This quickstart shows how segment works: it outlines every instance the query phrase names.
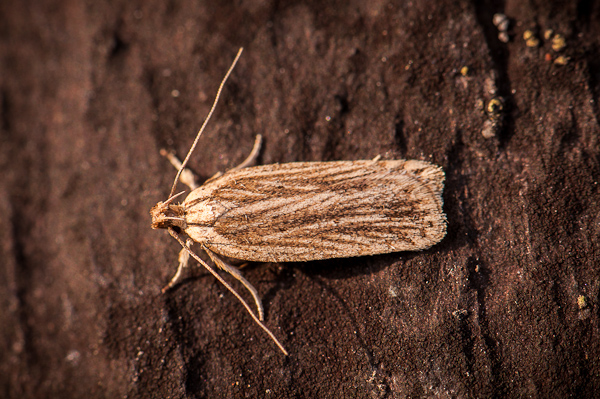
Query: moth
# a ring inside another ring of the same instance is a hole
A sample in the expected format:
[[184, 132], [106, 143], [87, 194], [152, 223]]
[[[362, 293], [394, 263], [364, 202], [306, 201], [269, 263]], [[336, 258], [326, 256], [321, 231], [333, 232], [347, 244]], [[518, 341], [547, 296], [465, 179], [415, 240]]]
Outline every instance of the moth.
[[[198, 187], [186, 165], [215, 108], [224, 85], [241, 54], [241, 48], [218, 89], [215, 100], [184, 161], [180, 161], [171, 154], [164, 153], [178, 170], [171, 192], [167, 200], [156, 205], [150, 210], [153, 229], [166, 229], [181, 245], [178, 270], [163, 292], [176, 285], [191, 256], [199, 262], [225, 286], [243, 305], [254, 320], [287, 356], [285, 348], [263, 323], [264, 315], [262, 304], [256, 289], [244, 278], [239, 269], [228, 264], [223, 257], [256, 262], [293, 262], [372, 255], [404, 251], [416, 251], [428, 248], [442, 240], [446, 233], [446, 217], [442, 208], [442, 194], [445, 176], [442, 168], [424, 161], [412, 160], [374, 160], [318, 162], [300, 162], [249, 167], [260, 150], [261, 138], [258, 134], [252, 153], [242, 164], [222, 174], [217, 174]], [[218, 268], [230, 274], [243, 284], [253, 298], [257, 309], [256, 314], [245, 300], [214, 268], [204, 261], [189, 247], [198, 243]], [[180, 179], [193, 189], [181, 204], [173, 202], [183, 193], [174, 195], [177, 183]]]

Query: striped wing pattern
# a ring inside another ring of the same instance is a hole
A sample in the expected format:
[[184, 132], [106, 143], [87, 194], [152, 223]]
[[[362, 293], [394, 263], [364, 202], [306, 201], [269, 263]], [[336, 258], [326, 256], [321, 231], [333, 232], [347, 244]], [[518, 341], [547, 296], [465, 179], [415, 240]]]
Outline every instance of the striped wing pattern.
[[[427, 162], [398, 160], [394, 161], [349, 161], [292, 163], [261, 166], [232, 171], [205, 184], [207, 195], [183, 203], [189, 209], [205, 201], [223, 210], [212, 224], [210, 237], [200, 241], [212, 251], [225, 256], [252, 261], [286, 262], [361, 256], [428, 248], [441, 240], [446, 232], [446, 218], [442, 209], [442, 193], [444, 178], [442, 169]], [[194, 227], [194, 220], [188, 220], [188, 225]]]

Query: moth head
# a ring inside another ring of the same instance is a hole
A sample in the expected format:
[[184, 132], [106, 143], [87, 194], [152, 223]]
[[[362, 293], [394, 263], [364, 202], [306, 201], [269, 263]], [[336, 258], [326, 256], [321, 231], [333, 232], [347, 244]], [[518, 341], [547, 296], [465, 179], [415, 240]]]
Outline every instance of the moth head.
[[166, 229], [170, 227], [176, 227], [182, 230], [186, 230], [185, 210], [184, 206], [172, 204], [173, 200], [183, 193], [180, 193], [173, 196], [166, 201], [157, 203], [150, 211], [152, 219], [151, 225], [152, 229]]

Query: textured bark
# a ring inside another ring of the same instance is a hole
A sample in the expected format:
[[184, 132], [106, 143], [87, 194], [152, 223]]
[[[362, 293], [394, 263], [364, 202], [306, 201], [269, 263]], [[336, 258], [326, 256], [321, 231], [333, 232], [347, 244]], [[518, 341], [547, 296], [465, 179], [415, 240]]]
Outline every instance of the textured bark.
[[[0, 369], [0, 398], [206, 397], [330, 398], [351, 397], [600, 397], [599, 289], [600, 285], [600, 148], [599, 143], [600, 5], [584, 1], [552, 6], [545, 2], [469, 2], [441, 1], [385, 2], [130, 1], [98, 2], [37, 0], [0, 2]], [[246, 48], [190, 166], [204, 179], [240, 163], [250, 151], [257, 132], [266, 139], [259, 163], [372, 159], [421, 159], [445, 169], [444, 210], [448, 216], [448, 235], [427, 251], [288, 264], [250, 264], [243, 271], [265, 303], [266, 323], [291, 353], [286, 359], [225, 289], [200, 269], [192, 268], [185, 283], [163, 295], [160, 290], [176, 270], [179, 247], [170, 237], [150, 229], [149, 209], [167, 196], [175, 171], [158, 152], [162, 147], [184, 155], [208, 110], [221, 79], [240, 45]], [[511, 19], [509, 43], [501, 42], [491, 16], [502, 11]], [[566, 38], [566, 47], [556, 53], [547, 28]], [[541, 43], [529, 48], [522, 36], [529, 29]], [[562, 54], [567, 65], [553, 63]]]

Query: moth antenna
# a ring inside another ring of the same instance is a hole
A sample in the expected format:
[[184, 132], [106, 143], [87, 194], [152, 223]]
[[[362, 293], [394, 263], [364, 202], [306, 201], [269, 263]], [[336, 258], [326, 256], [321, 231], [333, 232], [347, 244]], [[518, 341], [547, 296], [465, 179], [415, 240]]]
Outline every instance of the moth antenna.
[[166, 205], [169, 205], [175, 199], [185, 193], [185, 191], [183, 191], [177, 194], [173, 195], [172, 195], [162, 204]]
[[172, 228], [168, 228], [170, 235], [174, 237], [179, 242], [182, 247], [188, 251], [190, 255], [204, 267], [222, 284], [240, 301], [252, 318], [267, 334], [285, 355], [288, 356], [289, 354], [275, 336], [259, 319], [248, 304], [233, 287], [232, 287], [211, 267], [192, 251], [189, 247]]
[[243, 48], [240, 48], [233, 62], [222, 81], [217, 92], [215, 99], [211, 108], [198, 133], [179, 170], [174, 181], [170, 195], [171, 197], [175, 191], [177, 184], [182, 172], [184, 169], [199, 140], [199, 139], [212, 115], [215, 109], [220, 96], [222, 90], [227, 80], [235, 66], [241, 55]]

